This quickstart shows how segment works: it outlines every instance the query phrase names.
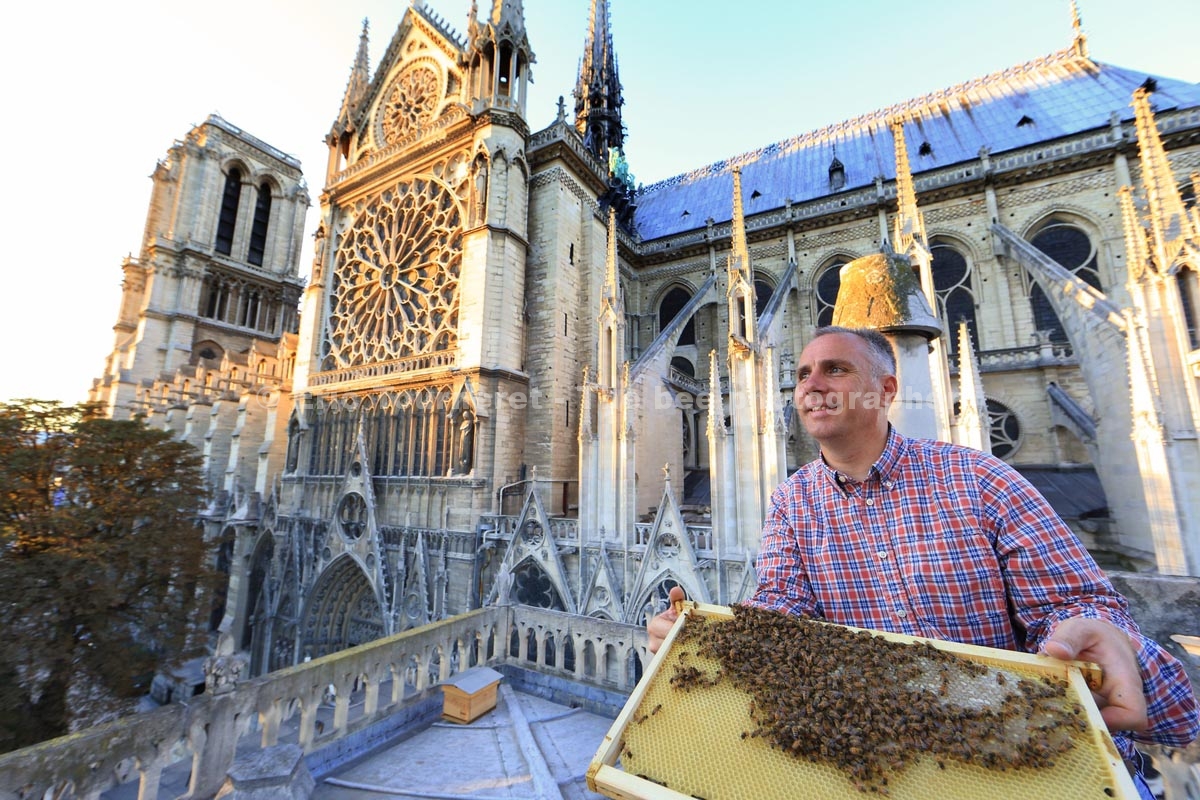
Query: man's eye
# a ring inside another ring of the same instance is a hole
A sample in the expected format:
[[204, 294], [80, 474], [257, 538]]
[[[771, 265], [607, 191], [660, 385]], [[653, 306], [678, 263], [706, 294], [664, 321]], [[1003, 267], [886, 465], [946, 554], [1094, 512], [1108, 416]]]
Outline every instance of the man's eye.
[[810, 376], [810, 372], [806, 370], [802, 370], [799, 374], [799, 380], [805, 380]]

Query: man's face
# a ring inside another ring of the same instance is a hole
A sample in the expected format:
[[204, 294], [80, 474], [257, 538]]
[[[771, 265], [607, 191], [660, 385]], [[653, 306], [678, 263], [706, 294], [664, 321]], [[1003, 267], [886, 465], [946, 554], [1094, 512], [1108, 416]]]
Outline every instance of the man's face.
[[853, 334], [832, 333], [815, 338], [803, 351], [799, 359], [795, 403], [807, 432], [820, 443], [833, 442], [844, 437], [856, 437], [886, 429], [887, 410], [895, 395], [897, 384], [894, 376], [876, 377], [868, 343]]

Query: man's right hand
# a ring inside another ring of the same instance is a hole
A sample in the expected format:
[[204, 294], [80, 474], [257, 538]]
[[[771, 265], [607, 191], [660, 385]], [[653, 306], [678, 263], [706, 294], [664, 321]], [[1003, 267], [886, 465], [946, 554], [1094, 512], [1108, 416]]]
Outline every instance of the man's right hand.
[[671, 589], [669, 596], [670, 602], [666, 610], [652, 618], [647, 624], [648, 642], [648, 650], [655, 654], [679, 617], [679, 605], [685, 598], [685, 594], [682, 588], [676, 586]]

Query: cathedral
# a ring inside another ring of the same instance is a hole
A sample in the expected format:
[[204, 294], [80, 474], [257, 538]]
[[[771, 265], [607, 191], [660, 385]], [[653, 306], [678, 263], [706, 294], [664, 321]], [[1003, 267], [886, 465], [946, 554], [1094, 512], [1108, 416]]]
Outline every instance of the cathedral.
[[310, 279], [299, 277], [304, 217], [311, 201], [297, 161], [215, 114], [186, 134], [157, 165], [141, 251], [127, 260], [112, 352], [90, 396], [116, 418], [139, 415], [201, 449], [215, 498], [203, 515], [230, 580], [212, 619], [263, 673], [491, 604], [510, 602], [638, 624], [679, 584], [698, 601], [732, 604], [753, 591], [760, 528], [772, 488], [817, 452], [793, 418], [796, 359], [815, 329], [845, 316], [871, 282], [849, 279], [864, 259], [900, 260], [920, 317], [888, 328], [905, 365], [893, 422], [901, 431], [989, 449], [1033, 481], [1107, 569], [1200, 576], [1200, 211], [1200, 85], [1094, 60], [1076, 13], [1065, 49], [649, 185], [636, 185], [624, 156], [623, 99], [607, 0], [592, 0], [575, 90], [549, 122], [532, 117], [525, 101], [534, 53], [520, 0], [495, 0], [460, 33], [416, 0], [403, 13], [373, 73], [366, 25], [331, 127]]

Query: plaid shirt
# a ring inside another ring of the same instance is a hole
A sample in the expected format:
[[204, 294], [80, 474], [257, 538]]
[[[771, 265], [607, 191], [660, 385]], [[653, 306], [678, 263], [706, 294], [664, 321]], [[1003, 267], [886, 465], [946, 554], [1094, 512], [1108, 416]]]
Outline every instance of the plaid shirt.
[[[1186, 674], [1178, 661], [1152, 640], [1142, 636], [1128, 612], [1127, 603], [1043, 497], [1013, 467], [981, 451], [930, 440], [906, 438], [892, 428], [884, 450], [865, 481], [858, 482], [833, 470], [819, 458], [797, 471], [773, 493], [757, 563], [759, 582], [752, 605], [854, 626], [1005, 649], [1037, 652], [1059, 622], [1075, 616], [1104, 618], [1131, 634], [1137, 643], [1151, 727], [1136, 739], [1183, 747], [1200, 733], [1197, 706]], [[1133, 756], [1134, 745], [1126, 735], [1113, 736], [1124, 756]]]

